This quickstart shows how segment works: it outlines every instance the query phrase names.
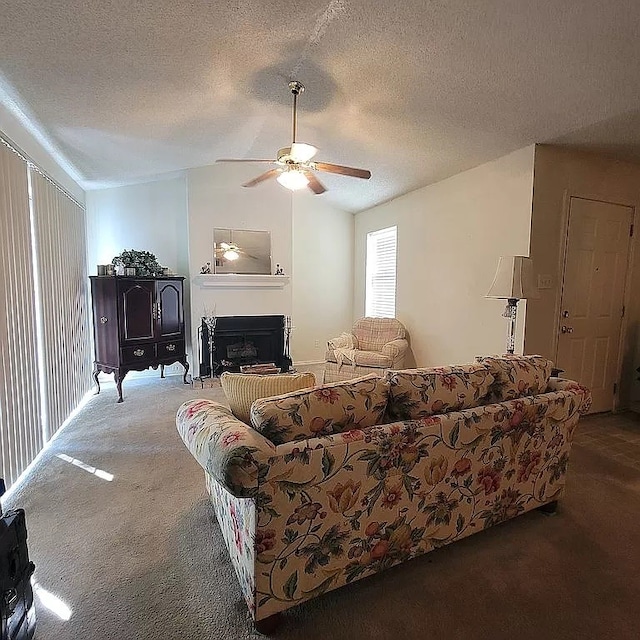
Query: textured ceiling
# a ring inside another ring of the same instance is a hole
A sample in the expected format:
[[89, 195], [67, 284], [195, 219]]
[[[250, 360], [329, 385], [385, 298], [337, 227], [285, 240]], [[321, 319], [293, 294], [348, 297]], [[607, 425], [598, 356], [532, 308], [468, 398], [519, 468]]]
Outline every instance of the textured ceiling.
[[[374, 173], [370, 181], [322, 175], [330, 191], [324, 197], [345, 210], [360, 210], [535, 142], [557, 141], [640, 159], [640, 3], [636, 0], [536, 0], [403, 0], [251, 0], [228, 2], [185, 0], [105, 0], [97, 3], [78, 0], [1, 0], [0, 74], [6, 85], [77, 172], [86, 188], [130, 183], [163, 173], [211, 163], [221, 157], [271, 157], [290, 141], [290, 95], [285, 83], [294, 76], [308, 87], [300, 102], [299, 139], [320, 147], [318, 159], [368, 168]], [[262, 166], [248, 167], [248, 176], [261, 172]]]

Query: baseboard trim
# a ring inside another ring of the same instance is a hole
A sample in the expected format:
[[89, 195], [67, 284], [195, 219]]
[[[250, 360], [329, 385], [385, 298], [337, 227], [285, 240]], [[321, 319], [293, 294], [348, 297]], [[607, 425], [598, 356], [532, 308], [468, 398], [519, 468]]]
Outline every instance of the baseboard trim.
[[320, 360], [318, 361], [297, 361], [293, 363], [293, 366], [296, 367], [302, 366], [319, 365], [324, 364], [324, 360]]

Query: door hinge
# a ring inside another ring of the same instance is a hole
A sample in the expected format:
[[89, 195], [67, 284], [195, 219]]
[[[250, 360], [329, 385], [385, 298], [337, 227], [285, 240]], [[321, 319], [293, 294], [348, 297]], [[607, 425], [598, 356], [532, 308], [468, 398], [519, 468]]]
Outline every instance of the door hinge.
[[624, 304], [622, 308], [621, 317], [625, 318], [623, 317], [625, 317], [626, 306]]
[[634, 233], [634, 224], [631, 224], [630, 227], [630, 237], [633, 237]]
[[618, 387], [618, 383], [616, 381], [613, 386], [613, 391], [614, 395], [617, 394]]

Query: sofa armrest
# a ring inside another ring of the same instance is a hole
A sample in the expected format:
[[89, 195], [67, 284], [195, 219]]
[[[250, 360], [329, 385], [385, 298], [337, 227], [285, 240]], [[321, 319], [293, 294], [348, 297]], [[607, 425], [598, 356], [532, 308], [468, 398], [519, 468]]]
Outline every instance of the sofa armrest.
[[328, 340], [327, 345], [328, 349], [331, 350], [341, 348], [358, 349], [358, 341], [355, 335], [348, 333], [343, 333], [339, 336]]
[[202, 467], [235, 497], [256, 497], [259, 480], [268, 470], [267, 460], [275, 454], [275, 446], [262, 435], [233, 416], [230, 409], [219, 403], [208, 400], [200, 399], [186, 402], [178, 409], [176, 417], [176, 426], [186, 446]]
[[393, 367], [401, 366], [404, 360], [404, 356], [408, 348], [408, 341], [405, 339], [395, 339], [382, 346], [381, 353], [391, 358], [393, 362]]
[[580, 395], [579, 413], [582, 415], [586, 414], [590, 410], [592, 402], [592, 398], [590, 390], [574, 381], [566, 379], [551, 377], [549, 380], [547, 388], [547, 392], [553, 392], [568, 391]]

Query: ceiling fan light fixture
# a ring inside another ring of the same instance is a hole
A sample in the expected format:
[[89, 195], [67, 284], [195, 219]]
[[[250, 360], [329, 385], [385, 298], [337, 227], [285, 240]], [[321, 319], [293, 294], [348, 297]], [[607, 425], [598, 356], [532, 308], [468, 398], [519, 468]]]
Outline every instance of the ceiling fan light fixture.
[[304, 143], [292, 142], [290, 150], [290, 156], [293, 161], [297, 163], [305, 163], [312, 159], [316, 154], [318, 150], [315, 146]]
[[281, 185], [290, 190], [293, 191], [299, 190], [304, 188], [309, 184], [309, 180], [303, 172], [297, 169], [292, 169], [281, 172], [277, 179], [277, 180]]
[[237, 260], [240, 257], [238, 252], [232, 248], [228, 248], [223, 254], [223, 257], [228, 260], [233, 261]]

